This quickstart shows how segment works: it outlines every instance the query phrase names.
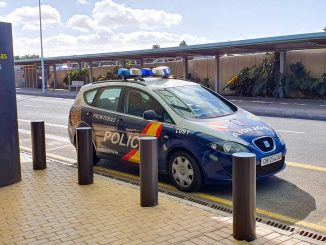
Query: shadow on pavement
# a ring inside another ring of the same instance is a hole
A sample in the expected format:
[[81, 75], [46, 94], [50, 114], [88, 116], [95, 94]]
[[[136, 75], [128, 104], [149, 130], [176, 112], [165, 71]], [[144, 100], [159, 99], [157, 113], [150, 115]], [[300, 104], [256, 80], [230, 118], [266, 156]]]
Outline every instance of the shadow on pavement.
[[[268, 211], [290, 217], [295, 219], [302, 220], [306, 218], [312, 211], [316, 210], [316, 206], [315, 199], [308, 193], [302, 190], [293, 184], [278, 177], [274, 176], [257, 182], [257, 207]], [[232, 184], [221, 183], [216, 185], [207, 185], [201, 192], [214, 196], [232, 200]], [[129, 164], [121, 162], [106, 160], [102, 160], [99, 164], [100, 166], [120, 171], [134, 175], [139, 175], [139, 170], [138, 165]], [[166, 183], [169, 183], [169, 178], [165, 175], [159, 175], [159, 181]]]
[[[312, 211], [316, 210], [316, 203], [314, 198], [308, 193], [299, 188], [295, 185], [287, 181], [277, 177], [273, 176], [264, 180], [257, 181], [257, 207], [271, 212], [280, 214], [291, 217], [296, 219], [301, 220], [305, 219]], [[232, 198], [232, 184], [220, 184], [218, 185], [212, 185], [207, 187], [203, 192], [212, 195], [225, 198], [231, 200]]]

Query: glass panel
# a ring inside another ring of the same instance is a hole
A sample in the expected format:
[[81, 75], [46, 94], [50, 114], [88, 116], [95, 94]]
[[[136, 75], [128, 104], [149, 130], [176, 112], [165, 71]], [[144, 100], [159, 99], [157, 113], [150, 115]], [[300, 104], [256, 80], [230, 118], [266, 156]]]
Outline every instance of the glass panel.
[[121, 92], [121, 88], [113, 87], [115, 88], [105, 88], [102, 92], [98, 99], [96, 101], [95, 106], [100, 108], [109, 110], [114, 111], [118, 111], [119, 101], [120, 96]]
[[125, 107], [125, 113], [136, 116], [143, 117], [143, 113], [147, 110], [153, 110], [157, 113], [160, 118], [159, 121], [163, 121], [169, 123], [173, 123], [173, 120], [160, 104], [151, 96], [145, 93], [135, 89], [130, 89], [127, 94], [126, 98]]
[[94, 99], [97, 92], [96, 88], [95, 90], [93, 90], [86, 92], [84, 97], [87, 104], [92, 104]]
[[164, 89], [157, 91], [161, 96], [170, 106], [177, 113], [183, 116], [191, 118], [210, 118], [217, 117], [233, 113], [234, 112], [231, 107], [224, 102], [217, 96], [213, 93], [201, 87], [201, 86], [194, 85], [192, 86], [183, 86]]

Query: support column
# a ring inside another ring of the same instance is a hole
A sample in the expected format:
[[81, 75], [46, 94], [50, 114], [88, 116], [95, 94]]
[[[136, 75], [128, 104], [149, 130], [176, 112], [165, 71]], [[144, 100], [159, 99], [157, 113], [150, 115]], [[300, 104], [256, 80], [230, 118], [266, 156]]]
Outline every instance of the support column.
[[79, 73], [80, 73], [82, 69], [81, 64], [81, 62], [78, 62], [78, 67]]
[[56, 65], [57, 64], [53, 64], [53, 68], [54, 78], [54, 86], [53, 86], [55, 90], [56, 88], [57, 80]]
[[92, 62], [89, 62], [89, 69], [90, 83], [94, 82], [93, 81], [93, 66]]
[[123, 60], [119, 61], [119, 62], [122, 68], [125, 68], [126, 67], [126, 63], [125, 60]]
[[214, 61], [215, 61], [214, 65], [215, 63], [215, 72], [214, 87], [214, 91], [218, 93], [220, 93], [220, 85], [221, 87], [220, 82], [220, 77], [219, 79], [220, 73], [220, 56], [218, 55], [216, 55]]
[[186, 79], [188, 78], [188, 59], [187, 57], [183, 57], [183, 78]]
[[45, 83], [46, 87], [47, 87], [50, 76], [50, 66], [49, 65], [45, 65]]
[[140, 68], [143, 68], [144, 64], [144, 60], [142, 59], [143, 58], [139, 59]]
[[283, 74], [285, 73], [286, 65], [286, 51], [280, 51], [280, 73]]
[[17, 109], [15, 83], [14, 64], [12, 37], [12, 28], [10, 23], [0, 22], [0, 48], [1, 52], [0, 57], [0, 98], [4, 99], [0, 103], [0, 153], [0, 187], [10, 185], [21, 181], [20, 151], [19, 149], [18, 130]]

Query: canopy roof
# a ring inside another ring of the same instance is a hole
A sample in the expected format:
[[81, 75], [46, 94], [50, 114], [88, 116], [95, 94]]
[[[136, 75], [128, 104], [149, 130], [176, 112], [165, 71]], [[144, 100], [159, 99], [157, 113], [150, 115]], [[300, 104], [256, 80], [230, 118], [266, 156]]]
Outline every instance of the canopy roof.
[[[292, 35], [271, 37], [233, 41], [184, 46], [141, 50], [116, 52], [65, 56], [51, 57], [44, 57], [45, 64], [58, 64], [68, 62], [85, 62], [111, 60], [130, 60], [154, 58], [167, 57], [183, 57], [206, 56], [212, 56], [216, 55], [221, 56], [227, 54], [236, 54], [253, 53], [279, 51], [310, 49], [326, 48], [326, 32], [320, 32], [316, 33], [312, 33]], [[19, 60], [15, 61], [15, 65], [23, 65], [40, 64], [40, 59]]]

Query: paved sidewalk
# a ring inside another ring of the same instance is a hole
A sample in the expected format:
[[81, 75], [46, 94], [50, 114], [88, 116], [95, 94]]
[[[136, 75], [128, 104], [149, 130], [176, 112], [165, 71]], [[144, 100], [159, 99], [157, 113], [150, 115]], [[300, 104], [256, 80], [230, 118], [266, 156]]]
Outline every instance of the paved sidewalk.
[[[87, 186], [78, 186], [76, 169], [59, 163], [48, 161], [48, 170], [38, 171], [32, 171], [30, 155], [22, 154], [22, 161], [23, 181], [17, 184], [0, 189], [0, 244], [248, 244], [244, 242], [238, 242], [232, 238], [232, 217], [218, 211], [200, 207], [163, 194], [159, 194], [159, 205], [153, 208], [142, 208], [139, 204], [139, 188], [101, 176], [95, 175], [95, 184]], [[257, 222], [257, 231], [258, 239], [250, 244], [309, 244], [289, 232], [275, 229]]]
[[[48, 88], [47, 91], [46, 96], [49, 97], [65, 98], [69, 98], [74, 99], [76, 96], [78, 92], [79, 91], [70, 91], [63, 89], [52, 89]], [[16, 92], [17, 94], [28, 95], [39, 96], [43, 96], [42, 91], [42, 89], [26, 88], [16, 88]]]
[[297, 99], [288, 99], [256, 97], [245, 97], [227, 96], [225, 97], [235, 104], [248, 111], [257, 115], [264, 116], [270, 116], [292, 118], [306, 119], [319, 120], [326, 120], [326, 100], [319, 100]]

